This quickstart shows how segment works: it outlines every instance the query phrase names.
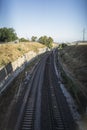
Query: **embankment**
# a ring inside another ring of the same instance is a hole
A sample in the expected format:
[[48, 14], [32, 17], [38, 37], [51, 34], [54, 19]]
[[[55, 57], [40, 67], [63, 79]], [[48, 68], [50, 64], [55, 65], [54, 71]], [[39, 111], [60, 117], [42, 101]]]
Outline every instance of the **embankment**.
[[46, 46], [43, 45], [39, 43], [33, 42], [35, 43], [27, 43], [11, 44], [4, 44], [0, 45], [0, 50], [1, 48], [0, 54], [1, 52], [0, 59], [0, 64], [2, 67], [0, 69], [0, 93], [3, 88], [3, 85], [4, 87], [6, 83], [6, 86], [9, 81], [10, 80], [15, 78], [17, 74], [23, 70], [26, 65], [34, 59], [34, 57], [35, 57], [47, 51], [45, 50], [47, 49]]
[[86, 114], [87, 110], [87, 44], [85, 45], [76, 45], [64, 47], [63, 49], [59, 50], [59, 58], [58, 56], [60, 63], [61, 69], [61, 73], [63, 80], [63, 81], [66, 85], [67, 88], [71, 93], [79, 107], [79, 111], [81, 112], [85, 112]]

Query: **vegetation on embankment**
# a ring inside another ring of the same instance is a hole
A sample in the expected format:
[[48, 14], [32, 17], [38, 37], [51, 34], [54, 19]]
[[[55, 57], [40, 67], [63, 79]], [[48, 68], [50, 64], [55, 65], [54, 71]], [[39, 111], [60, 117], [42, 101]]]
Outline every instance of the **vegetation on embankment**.
[[45, 48], [46, 46], [41, 44], [37, 42], [23, 42], [25, 43], [22, 42], [20, 43], [16, 43], [18, 44], [12, 43], [0, 44], [0, 67], [7, 64], [7, 63], [15, 61], [17, 59], [24, 54], [30, 51], [38, 52], [40, 48]]
[[41, 36], [40, 38], [35, 37], [37, 36], [32, 36], [31, 39], [32, 42], [28, 42], [30, 41], [29, 38], [27, 39], [23, 37], [22, 38], [18, 38], [17, 33], [16, 35], [15, 29], [11, 28], [3, 27], [4, 28], [0, 28], [0, 67], [9, 63], [9, 62], [13, 62], [14, 61], [24, 54], [30, 51], [33, 51], [38, 52], [40, 48], [44, 48], [46, 47], [50, 49], [53, 47], [53, 38], [45, 36]]
[[67, 87], [68, 85], [68, 89], [72, 94], [74, 98], [75, 98], [77, 103], [78, 103], [79, 107], [82, 111], [86, 111], [87, 103], [87, 95], [86, 97], [87, 93], [87, 45], [77, 45], [73, 46], [67, 46], [60, 50], [59, 53], [60, 60], [62, 64], [64, 71], [62, 71], [62, 76], [66, 84]]

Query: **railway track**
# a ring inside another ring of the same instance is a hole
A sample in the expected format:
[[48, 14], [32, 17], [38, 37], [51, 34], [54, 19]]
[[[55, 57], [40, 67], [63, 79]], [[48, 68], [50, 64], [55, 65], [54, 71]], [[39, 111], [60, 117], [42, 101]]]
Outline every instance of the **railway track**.
[[[38, 124], [39, 126], [39, 122], [40, 112], [38, 116], [38, 114], [36, 114], [40, 111], [38, 111], [40, 108], [41, 101], [40, 100], [41, 92], [40, 92], [41, 90], [43, 79], [45, 64], [46, 60], [48, 56], [48, 54], [42, 57], [44, 58], [40, 61], [35, 70], [32, 78], [30, 83], [26, 94], [24, 98], [23, 103], [21, 107], [21, 108], [18, 118], [15, 128], [15, 130], [33, 130], [35, 126], [36, 128], [37, 126]], [[38, 118], [37, 120], [35, 119]], [[38, 119], [38, 123], [37, 121]], [[35, 125], [36, 123], [36, 127]]]
[[64, 96], [59, 86], [57, 77], [56, 76], [54, 66], [54, 58], [53, 53], [49, 53], [49, 54], [43, 57], [43, 58], [38, 65], [33, 77], [26, 95], [24, 101], [22, 102], [25, 102], [23, 106], [22, 107], [18, 120], [16, 125], [15, 130], [77, 130], [76, 125], [73, 119], [69, 109], [68, 105]]

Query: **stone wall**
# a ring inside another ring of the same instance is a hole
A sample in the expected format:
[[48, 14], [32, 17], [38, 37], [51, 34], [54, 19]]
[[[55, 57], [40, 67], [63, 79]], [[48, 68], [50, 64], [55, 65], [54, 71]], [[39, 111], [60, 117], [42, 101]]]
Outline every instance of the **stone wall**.
[[13, 78], [17, 75], [15, 74], [17, 74], [24, 69], [25, 65], [26, 64], [30, 62], [33, 58], [45, 52], [46, 52], [47, 48], [42, 48], [38, 49], [38, 52], [37, 53], [33, 51], [28, 51], [30, 52], [26, 53], [20, 57], [15, 61], [11, 63], [12, 62], [9, 63], [5, 66], [1, 68], [0, 69], [0, 92], [1, 90], [6, 83], [7, 85], [7, 81], [8, 82]]

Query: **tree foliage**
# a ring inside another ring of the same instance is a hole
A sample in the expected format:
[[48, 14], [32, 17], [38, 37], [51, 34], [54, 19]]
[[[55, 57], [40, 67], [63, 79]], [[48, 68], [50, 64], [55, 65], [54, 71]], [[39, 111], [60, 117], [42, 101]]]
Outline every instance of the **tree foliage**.
[[36, 36], [32, 36], [31, 39], [32, 42], [35, 42], [37, 38]]
[[19, 39], [19, 42], [29, 42], [29, 40], [22, 37], [22, 38]]
[[45, 45], [49, 48], [52, 48], [53, 39], [50, 37], [45, 36], [41, 36], [38, 41], [39, 42]]
[[9, 28], [3, 27], [5, 28], [0, 28], [0, 41], [3, 42], [8, 42], [13, 41], [17, 39], [17, 34], [16, 34], [14, 29], [13, 28]]
[[58, 48], [61, 49], [62, 49], [68, 45], [64, 43], [61, 43]]

